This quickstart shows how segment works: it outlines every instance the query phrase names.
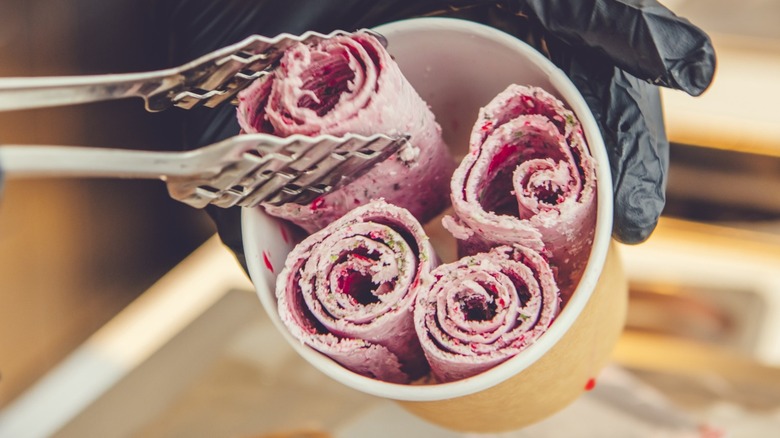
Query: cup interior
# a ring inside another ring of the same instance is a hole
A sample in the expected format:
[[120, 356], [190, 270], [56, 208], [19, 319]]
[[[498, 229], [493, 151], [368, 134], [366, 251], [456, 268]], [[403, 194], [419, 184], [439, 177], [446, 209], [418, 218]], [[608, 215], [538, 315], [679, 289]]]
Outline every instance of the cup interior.
[[359, 375], [344, 368], [332, 360], [292, 338], [277, 316], [274, 290], [276, 275], [282, 268], [286, 255], [293, 248], [292, 230], [284, 223], [268, 216], [260, 208], [243, 210], [242, 223], [244, 246], [250, 275], [262, 304], [279, 330], [297, 352], [326, 375], [350, 387], [376, 396], [405, 401], [427, 401], [442, 400], [471, 394], [495, 385], [521, 372], [545, 354], [566, 332], [582, 311], [593, 292], [605, 261], [611, 234], [612, 207], [611, 180], [605, 148], [597, 125], [583, 98], [564, 73], [533, 48], [508, 34], [487, 26], [463, 20], [444, 18], [416, 18], [383, 25], [374, 29], [388, 38], [388, 48], [405, 76], [431, 108], [442, 128], [444, 138], [456, 156], [462, 156], [467, 150], [470, 133], [480, 108], [512, 83], [542, 87], [563, 101], [579, 118], [597, 167], [598, 189], [597, 224], [589, 261], [582, 278], [571, 299], [545, 334], [537, 341], [515, 357], [479, 375], [452, 383], [424, 385], [403, 385], [384, 382]]

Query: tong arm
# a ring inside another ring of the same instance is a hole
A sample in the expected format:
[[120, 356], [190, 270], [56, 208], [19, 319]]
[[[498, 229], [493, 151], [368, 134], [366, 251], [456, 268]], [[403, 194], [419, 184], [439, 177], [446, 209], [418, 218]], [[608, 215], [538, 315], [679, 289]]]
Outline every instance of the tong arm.
[[[280, 34], [273, 38], [254, 35], [234, 44], [217, 50], [179, 67], [148, 72], [99, 75], [19, 78], [0, 78], [0, 111], [27, 109], [76, 104], [141, 96], [145, 101], [146, 109], [151, 112], [161, 111], [173, 106], [189, 109], [202, 105], [213, 108], [233, 98], [238, 92], [260, 77], [269, 73], [288, 48], [298, 43], [315, 43], [324, 39], [352, 34], [338, 29], [328, 35], [310, 31], [297, 36], [289, 34]], [[372, 31], [364, 29], [360, 31], [371, 34], [386, 45], [384, 37]]]

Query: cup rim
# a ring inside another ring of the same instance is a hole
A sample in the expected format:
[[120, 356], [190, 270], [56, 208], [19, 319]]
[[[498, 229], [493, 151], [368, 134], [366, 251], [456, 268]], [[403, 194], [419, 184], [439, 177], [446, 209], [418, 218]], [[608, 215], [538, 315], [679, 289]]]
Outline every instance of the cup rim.
[[373, 29], [389, 39], [389, 49], [392, 54], [392, 34], [419, 30], [459, 32], [491, 40], [519, 53], [545, 73], [550, 82], [579, 120], [596, 165], [597, 183], [597, 217], [592, 248], [583, 275], [568, 302], [545, 333], [531, 345], [515, 356], [483, 373], [454, 382], [421, 385], [390, 383], [363, 376], [349, 370], [317, 351], [302, 344], [288, 333], [276, 311], [275, 292], [267, 288], [260, 272], [260, 263], [251, 263], [260, 259], [252, 243], [264, 238], [254, 224], [265, 215], [259, 208], [242, 208], [241, 220], [243, 240], [249, 274], [260, 300], [273, 322], [292, 347], [306, 360], [329, 377], [354, 389], [376, 396], [403, 401], [437, 401], [469, 395], [497, 385], [528, 368], [543, 356], [562, 338], [582, 312], [593, 293], [605, 262], [610, 242], [613, 216], [612, 184], [607, 153], [598, 125], [583, 97], [565, 73], [531, 46], [509, 34], [489, 26], [463, 19], [439, 17], [424, 17], [401, 20], [378, 26]]

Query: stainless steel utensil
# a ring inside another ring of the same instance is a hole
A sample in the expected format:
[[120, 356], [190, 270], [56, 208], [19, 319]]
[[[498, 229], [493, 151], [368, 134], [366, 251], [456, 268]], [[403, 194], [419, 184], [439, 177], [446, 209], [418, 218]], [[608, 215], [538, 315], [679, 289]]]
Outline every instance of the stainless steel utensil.
[[[304, 204], [361, 176], [373, 166], [408, 144], [409, 136], [349, 135], [340, 138], [328, 135], [313, 137], [299, 135], [283, 138], [265, 134], [249, 134], [236, 136], [211, 145], [187, 152], [162, 152], [80, 147], [15, 145], [0, 146], [0, 174], [10, 178], [24, 176], [56, 176], [158, 178], [165, 181], [173, 198], [198, 208], [211, 204], [226, 208], [236, 205], [252, 207], [260, 203], [281, 204], [289, 202]], [[307, 32], [299, 36], [284, 34], [271, 38], [255, 35], [176, 68], [151, 72], [105, 75], [25, 78], [0, 78], [0, 111], [67, 105], [136, 96], [144, 98], [147, 111], [160, 111], [173, 106], [190, 109], [200, 105], [214, 107], [231, 99], [254, 80], [270, 73], [287, 48], [299, 43], [315, 43], [328, 38], [352, 35], [344, 31], [335, 31], [329, 34]], [[386, 45], [384, 37], [370, 30], [360, 30], [373, 36]]]
[[282, 138], [264, 134], [246, 134], [236, 136], [208, 146], [186, 152], [166, 152], [62, 146], [8, 145], [0, 146], [0, 173], [9, 178], [42, 176], [114, 177], [160, 179], [166, 182], [170, 195], [175, 199], [197, 208], [212, 204], [225, 208], [237, 205], [251, 207], [261, 203], [277, 205], [289, 202], [304, 204], [361, 176], [373, 166], [408, 144], [408, 136], [373, 135], [369, 137], [351, 134], [341, 137], [325, 135], [314, 137], [298, 135]]
[[[337, 36], [350, 36], [352, 32], [338, 30], [328, 34], [309, 31], [298, 36], [284, 33], [272, 38], [255, 35], [249, 37], [240, 42], [214, 51], [179, 67], [149, 72], [80, 76], [16, 78], [0, 78], [0, 111], [15, 110], [75, 104], [132, 97], [142, 97], [145, 101], [146, 109], [151, 112], [161, 111], [173, 106], [188, 109], [202, 105], [213, 108], [226, 101], [232, 100], [235, 95], [253, 81], [272, 72], [275, 64], [289, 47], [302, 42], [311, 44]], [[386, 38], [366, 28], [355, 32], [367, 33], [375, 37], [386, 46]]]

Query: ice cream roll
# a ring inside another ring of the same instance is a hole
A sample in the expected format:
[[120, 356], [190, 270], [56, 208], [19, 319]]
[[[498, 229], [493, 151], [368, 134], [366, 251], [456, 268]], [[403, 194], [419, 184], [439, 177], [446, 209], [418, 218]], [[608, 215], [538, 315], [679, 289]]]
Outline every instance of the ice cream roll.
[[451, 196], [455, 215], [445, 217], [444, 226], [459, 240], [460, 255], [474, 254], [498, 245], [517, 244], [542, 252], [550, 259], [565, 298], [570, 294], [586, 263], [593, 238], [596, 216], [596, 179], [595, 164], [584, 138], [579, 121], [559, 100], [541, 88], [511, 85], [481, 109], [472, 131], [468, 153], [454, 173], [451, 183]]
[[338, 136], [349, 133], [364, 134], [411, 134], [409, 145], [361, 177], [340, 189], [316, 199], [309, 205], [287, 204], [281, 206], [265, 205], [266, 211], [270, 214], [293, 222], [310, 232], [320, 229], [353, 208], [381, 197], [391, 203], [406, 208], [423, 224], [449, 206], [448, 185], [455, 163], [441, 135], [441, 130], [428, 106], [410, 84], [383, 45], [370, 33], [358, 33], [351, 36], [341, 36], [323, 40], [313, 45], [301, 43], [289, 48], [272, 74], [258, 80], [239, 94], [238, 122], [245, 133], [266, 133], [284, 137], [294, 134], [312, 135], [329, 134]]
[[280, 318], [293, 336], [301, 342], [328, 356], [348, 369], [366, 376], [393, 383], [407, 383], [425, 374], [428, 367], [415, 333], [412, 311], [415, 299], [414, 286], [439, 262], [419, 222], [405, 209], [378, 200], [356, 209], [319, 231], [307, 237], [288, 255], [284, 268], [277, 279], [276, 294]]
[[414, 325], [437, 382], [449, 382], [473, 376], [489, 369], [509, 359], [537, 340], [546, 330], [557, 315], [559, 307], [559, 294], [552, 272], [546, 260], [533, 250], [521, 247], [499, 246], [488, 252], [465, 257], [456, 262], [440, 265], [424, 278], [418, 287]]

